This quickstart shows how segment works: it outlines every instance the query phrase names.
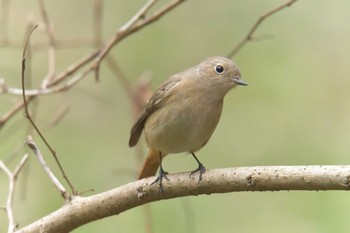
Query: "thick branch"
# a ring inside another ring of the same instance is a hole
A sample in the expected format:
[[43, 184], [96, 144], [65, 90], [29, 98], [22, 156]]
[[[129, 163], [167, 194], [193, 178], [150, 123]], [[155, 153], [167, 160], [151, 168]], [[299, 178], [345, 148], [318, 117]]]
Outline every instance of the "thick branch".
[[52, 232], [68, 232], [82, 225], [95, 220], [114, 215], [144, 204], [160, 200], [186, 196], [217, 193], [223, 193], [243, 191], [268, 191], [291, 190], [350, 190], [350, 166], [272, 166], [270, 167], [246, 167], [232, 168], [209, 170], [204, 174], [201, 182], [197, 184], [198, 177], [194, 176], [190, 179], [188, 173], [177, 174], [168, 176], [169, 181], [165, 180], [163, 184], [164, 193], [160, 193], [157, 184], [153, 185], [149, 185], [155, 178], [153, 177], [130, 183], [112, 190], [88, 197], [75, 197], [72, 201], [61, 208], [26, 227], [17, 231], [17, 233]]

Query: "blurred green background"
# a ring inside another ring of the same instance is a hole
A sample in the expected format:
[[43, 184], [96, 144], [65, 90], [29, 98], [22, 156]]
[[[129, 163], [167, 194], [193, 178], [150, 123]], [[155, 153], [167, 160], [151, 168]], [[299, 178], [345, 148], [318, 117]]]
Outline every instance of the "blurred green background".
[[[224, 110], [220, 123], [208, 145], [196, 154], [208, 169], [214, 168], [240, 166], [275, 165], [349, 164], [350, 98], [350, 71], [349, 66], [350, 44], [350, 1], [346, 0], [331, 1], [301, 1], [266, 20], [254, 35], [270, 38], [247, 44], [234, 58], [249, 86], [236, 88], [226, 96]], [[350, 200], [349, 193], [340, 191], [314, 192], [291, 192], [235, 193], [184, 198], [158, 202], [130, 210], [122, 214], [85, 225], [73, 232], [147, 232], [146, 226], [150, 218], [154, 232], [300, 232], [304, 233], [349, 232]], [[40, 97], [36, 109], [36, 123], [43, 128], [64, 104], [69, 106], [69, 112], [57, 126], [43, 131], [47, 138], [56, 150], [68, 175], [79, 191], [92, 188], [97, 193], [114, 188], [134, 180], [139, 166], [134, 149], [128, 148], [129, 132], [133, 122], [130, 101], [120, 82], [106, 65], [101, 66], [100, 82], [96, 83], [91, 75], [67, 92]], [[227, 0], [209, 1], [191, 0], [184, 3], [160, 20], [126, 39], [112, 50], [111, 54], [116, 58], [130, 82], [135, 83], [144, 72], [152, 72], [152, 90], [173, 74], [197, 63], [208, 56], [225, 55], [243, 38], [260, 15], [285, 2], [276, 0], [260, 1]], [[63, 201], [33, 156], [18, 180], [14, 206], [15, 216], [21, 227], [34, 221], [62, 206]], [[57, 39], [67, 40], [92, 37], [93, 1], [45, 1], [49, 15], [55, 26]], [[26, 150], [22, 148], [28, 125], [21, 112], [0, 131], [0, 156], [12, 169]], [[105, 41], [142, 6], [145, 1], [113, 1], [104, 1], [103, 32]], [[29, 18], [39, 23], [41, 19], [37, 1], [11, 1], [9, 24], [10, 40], [19, 42], [23, 40]], [[20, 66], [22, 49], [2, 46], [0, 50], [0, 76], [9, 86], [20, 87]], [[81, 57], [92, 52], [92, 47], [81, 47], [74, 49], [64, 49], [57, 52], [57, 72], [61, 71]], [[173, 155], [164, 160], [164, 166], [170, 173], [191, 170], [197, 165], [191, 156]], [[37, 87], [47, 72], [47, 50], [34, 52], [32, 61], [33, 87]], [[20, 97], [0, 94], [0, 114], [7, 112]], [[37, 134], [32, 134], [48, 162], [59, 176], [58, 168]], [[4, 206], [7, 190], [7, 177], [0, 172], [0, 204]], [[47, 38], [43, 30], [38, 29], [33, 35], [32, 42], [46, 42]], [[5, 211], [0, 211], [0, 232], [6, 232], [7, 220]], [[167, 3], [163, 1], [155, 9]]]

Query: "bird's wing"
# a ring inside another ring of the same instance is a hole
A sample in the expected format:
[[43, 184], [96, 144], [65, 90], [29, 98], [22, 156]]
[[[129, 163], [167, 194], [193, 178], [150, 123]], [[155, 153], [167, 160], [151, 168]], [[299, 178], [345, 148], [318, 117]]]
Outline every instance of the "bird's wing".
[[139, 139], [147, 119], [153, 112], [160, 108], [169, 95], [171, 93], [175, 86], [177, 86], [182, 79], [182, 75], [178, 74], [171, 77], [158, 88], [146, 104], [143, 109], [135, 124], [133, 126], [131, 130], [131, 133], [129, 141], [129, 147], [132, 147], [136, 145]]

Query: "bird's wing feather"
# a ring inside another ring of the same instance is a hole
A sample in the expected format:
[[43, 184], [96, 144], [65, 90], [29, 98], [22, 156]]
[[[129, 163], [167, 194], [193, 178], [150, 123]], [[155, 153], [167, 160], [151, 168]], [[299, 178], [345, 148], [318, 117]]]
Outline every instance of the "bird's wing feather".
[[147, 119], [152, 113], [161, 107], [164, 101], [169, 95], [170, 92], [172, 92], [173, 88], [177, 86], [182, 79], [182, 75], [178, 74], [171, 77], [158, 88], [146, 104], [143, 109], [139, 117], [133, 126], [131, 130], [131, 133], [129, 141], [129, 147], [132, 147], [136, 145], [139, 139]]

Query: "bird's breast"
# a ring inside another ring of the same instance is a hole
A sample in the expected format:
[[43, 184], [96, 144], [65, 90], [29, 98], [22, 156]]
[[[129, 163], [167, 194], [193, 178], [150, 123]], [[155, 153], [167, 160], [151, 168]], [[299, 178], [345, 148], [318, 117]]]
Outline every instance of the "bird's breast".
[[147, 144], [151, 147], [165, 154], [171, 153], [194, 152], [202, 148], [210, 138], [216, 127], [221, 115], [223, 103], [222, 99], [217, 100], [209, 98], [210, 93], [202, 95], [194, 93], [194, 94], [186, 96], [180, 95], [172, 96], [165, 101], [161, 106], [161, 107], [151, 114], [146, 121], [144, 130]]

